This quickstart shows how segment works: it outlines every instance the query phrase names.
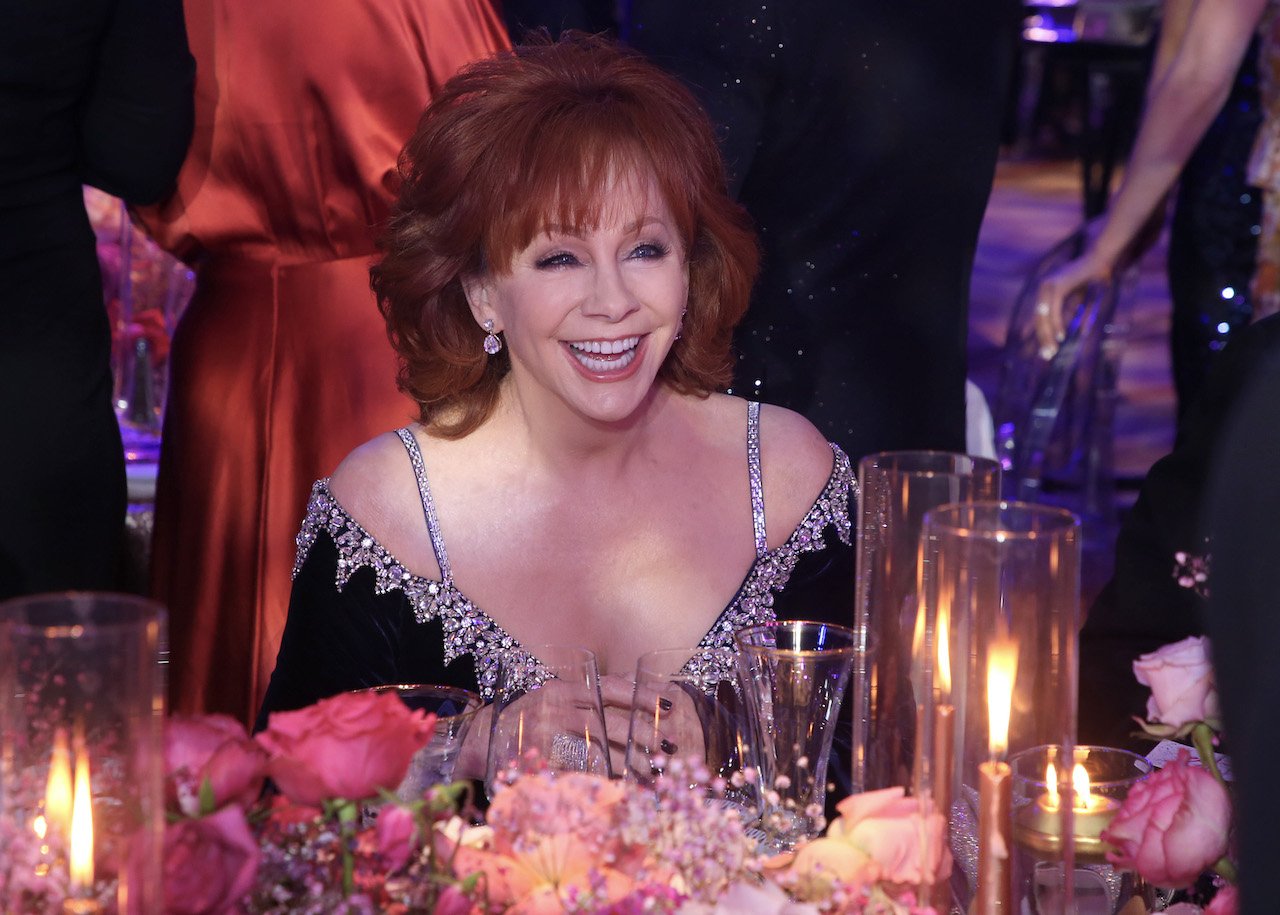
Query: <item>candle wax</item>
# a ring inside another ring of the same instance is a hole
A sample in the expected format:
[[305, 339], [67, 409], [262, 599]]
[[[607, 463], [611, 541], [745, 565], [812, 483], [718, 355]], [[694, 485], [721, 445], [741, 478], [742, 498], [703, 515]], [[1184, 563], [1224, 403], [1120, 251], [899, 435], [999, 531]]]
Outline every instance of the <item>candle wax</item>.
[[[1020, 844], [1049, 855], [1061, 854], [1062, 806], [1051, 801], [1047, 794], [1042, 793], [1034, 803], [1026, 805], [1017, 811], [1015, 827], [1015, 838]], [[1073, 838], [1076, 855], [1102, 857], [1111, 847], [1101, 840], [1101, 833], [1109, 826], [1120, 806], [1117, 800], [1091, 793], [1086, 806], [1077, 805], [1073, 809]]]

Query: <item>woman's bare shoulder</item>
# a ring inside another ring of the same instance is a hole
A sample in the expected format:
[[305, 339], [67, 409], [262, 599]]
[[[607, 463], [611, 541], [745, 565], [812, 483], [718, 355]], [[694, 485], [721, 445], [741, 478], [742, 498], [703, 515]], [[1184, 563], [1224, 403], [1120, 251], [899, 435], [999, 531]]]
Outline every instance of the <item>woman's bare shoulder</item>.
[[422, 503], [412, 462], [403, 442], [395, 432], [386, 432], [359, 446], [344, 458], [330, 478], [329, 487], [334, 498], [351, 517], [384, 548], [415, 572], [431, 575], [435, 570], [434, 554], [426, 537], [426, 528]]

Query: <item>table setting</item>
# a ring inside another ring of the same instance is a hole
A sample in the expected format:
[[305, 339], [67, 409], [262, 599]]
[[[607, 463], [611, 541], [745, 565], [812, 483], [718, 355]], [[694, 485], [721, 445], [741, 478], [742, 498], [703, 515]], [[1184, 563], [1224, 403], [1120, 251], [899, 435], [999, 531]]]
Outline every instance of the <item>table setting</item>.
[[[602, 702], [600, 668], [592, 651], [572, 644], [544, 644], [499, 669], [492, 706], [467, 690], [431, 684], [393, 684], [338, 694], [302, 709], [273, 713], [257, 735], [227, 716], [165, 715], [165, 608], [140, 597], [88, 593], [43, 595], [0, 603], [0, 910], [14, 913], [557, 913], [776, 913], [780, 915], [1142, 915], [1155, 911], [1228, 915], [1235, 910], [1231, 798], [1207, 641], [1195, 637], [1134, 660], [1135, 676], [1153, 692], [1140, 724], [1161, 747], [1149, 755], [1076, 743], [1080, 521], [1062, 509], [998, 500], [999, 465], [963, 455], [900, 453], [864, 458], [860, 476], [858, 600], [846, 626], [793, 619], [742, 628], [730, 648], [674, 647], [639, 656], [627, 714]], [[453, 778], [466, 743], [488, 749], [483, 783]], [[849, 767], [855, 792], [828, 806], [832, 766]], [[843, 710], [853, 723], [851, 747], [832, 753]]]

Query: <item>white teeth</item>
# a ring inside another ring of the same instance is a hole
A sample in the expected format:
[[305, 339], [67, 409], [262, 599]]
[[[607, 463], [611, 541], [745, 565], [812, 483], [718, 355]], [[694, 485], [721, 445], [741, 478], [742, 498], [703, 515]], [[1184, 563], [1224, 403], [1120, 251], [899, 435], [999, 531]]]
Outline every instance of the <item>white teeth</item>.
[[616, 372], [624, 370], [636, 357], [636, 349], [631, 349], [615, 358], [593, 358], [588, 353], [572, 348], [574, 355], [584, 367], [593, 372], [597, 373]]
[[608, 341], [596, 340], [592, 341], [570, 342], [568, 346], [581, 353], [589, 353], [607, 355], [616, 355], [634, 350], [641, 337], [633, 336], [618, 340]]

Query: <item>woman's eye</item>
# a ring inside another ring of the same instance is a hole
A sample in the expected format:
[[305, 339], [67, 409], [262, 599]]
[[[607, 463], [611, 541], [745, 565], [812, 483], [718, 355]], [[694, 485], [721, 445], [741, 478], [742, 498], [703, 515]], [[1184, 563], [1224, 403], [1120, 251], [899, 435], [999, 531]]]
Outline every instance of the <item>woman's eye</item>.
[[536, 266], [540, 269], [546, 269], [571, 266], [577, 264], [578, 260], [574, 255], [567, 252], [559, 252], [542, 257], [536, 262]]
[[643, 243], [634, 248], [631, 256], [642, 259], [656, 259], [664, 257], [669, 253], [669, 247], [660, 243]]

